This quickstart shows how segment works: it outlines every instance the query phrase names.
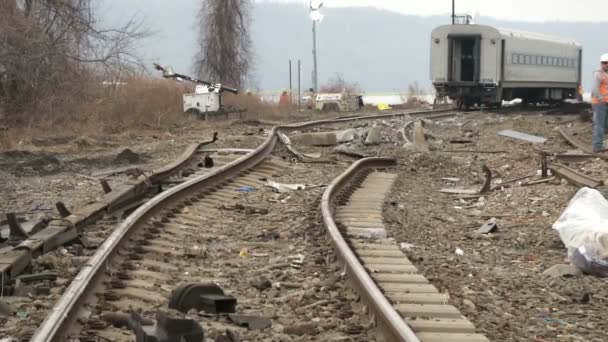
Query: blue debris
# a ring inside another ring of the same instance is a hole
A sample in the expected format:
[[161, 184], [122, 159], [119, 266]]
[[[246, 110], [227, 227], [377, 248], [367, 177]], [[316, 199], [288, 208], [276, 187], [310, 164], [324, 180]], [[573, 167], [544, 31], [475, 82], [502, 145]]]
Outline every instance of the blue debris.
[[248, 193], [256, 191], [256, 188], [249, 186], [245, 186], [247, 187], [244, 187], [237, 189], [237, 191], [242, 192]]

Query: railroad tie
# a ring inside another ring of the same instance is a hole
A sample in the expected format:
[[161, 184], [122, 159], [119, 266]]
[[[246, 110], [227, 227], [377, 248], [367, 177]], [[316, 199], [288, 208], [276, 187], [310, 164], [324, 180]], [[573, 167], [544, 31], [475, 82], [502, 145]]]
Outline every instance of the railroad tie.
[[455, 307], [448, 304], [449, 296], [438, 291], [417, 269], [399, 248], [394, 240], [388, 239], [388, 233], [384, 225], [382, 211], [384, 201], [396, 178], [395, 174], [383, 172], [371, 172], [346, 193], [351, 194], [336, 207], [335, 219], [349, 244], [361, 263], [395, 309], [423, 342], [465, 341], [470, 342], [490, 342], [484, 335], [476, 334], [474, 325]]

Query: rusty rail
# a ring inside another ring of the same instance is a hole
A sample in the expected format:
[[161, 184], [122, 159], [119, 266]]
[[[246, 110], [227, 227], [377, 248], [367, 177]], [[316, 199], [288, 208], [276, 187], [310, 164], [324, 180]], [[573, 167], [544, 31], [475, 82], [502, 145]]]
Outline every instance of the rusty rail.
[[604, 184], [604, 181], [591, 177], [585, 174], [579, 172], [562, 164], [556, 163], [552, 163], [548, 166], [556, 176], [562, 178], [567, 179], [571, 183], [578, 186], [583, 187], [596, 188]]
[[[79, 310], [85, 302], [88, 295], [92, 294], [104, 271], [108, 270], [110, 258], [115, 254], [126, 239], [144, 222], [158, 212], [177, 203], [182, 199], [192, 197], [196, 194], [222, 183], [254, 167], [271, 154], [278, 139], [276, 134], [280, 130], [288, 131], [305, 129], [323, 125], [404, 115], [417, 115], [432, 114], [431, 118], [445, 117], [455, 115], [447, 111], [434, 111], [390, 114], [363, 118], [359, 117], [344, 119], [331, 119], [291, 124], [273, 127], [267, 140], [252, 152], [212, 172], [193, 179], [161, 193], [135, 210], [108, 238], [85, 265], [63, 294], [30, 341], [34, 342], [63, 341], [69, 333], [69, 327], [77, 318]], [[433, 115], [439, 112], [444, 114]]]
[[215, 133], [213, 139], [205, 142], [190, 144], [179, 158], [169, 164], [154, 171], [149, 176], [141, 175], [127, 187], [114, 190], [104, 195], [97, 201], [71, 212], [62, 219], [51, 221], [47, 227], [32, 235], [16, 246], [11, 248], [5, 248], [0, 254], [0, 273], [7, 276], [2, 278], [6, 281], [13, 279], [30, 265], [33, 259], [77, 238], [81, 229], [95, 222], [107, 214], [115, 211], [132, 202], [136, 201], [149, 193], [153, 186], [170, 177], [190, 161], [195, 156], [198, 149], [216, 141], [218, 133]]
[[586, 144], [567, 132], [562, 126], [559, 130], [562, 137], [571, 145], [595, 157], [603, 159], [608, 160], [608, 156], [600, 153], [594, 153], [591, 146]]

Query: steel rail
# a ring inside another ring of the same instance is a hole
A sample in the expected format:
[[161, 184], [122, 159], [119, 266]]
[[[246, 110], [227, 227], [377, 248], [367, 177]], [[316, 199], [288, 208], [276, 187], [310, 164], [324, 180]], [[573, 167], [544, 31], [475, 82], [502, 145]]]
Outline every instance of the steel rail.
[[342, 189], [356, 176], [359, 171], [369, 168], [384, 168], [394, 166], [396, 160], [384, 158], [366, 158], [358, 161], [353, 164], [330, 184], [323, 195], [321, 205], [323, 221], [340, 262], [344, 265], [347, 277], [353, 286], [375, 317], [378, 331], [386, 341], [416, 342], [420, 341], [414, 332], [405, 322], [387, 299], [355, 255], [340, 232], [333, 218], [334, 209], [333, 204]]
[[591, 145], [588, 145], [572, 135], [566, 131], [565, 127], [560, 127], [559, 131], [562, 137], [571, 145], [586, 153], [590, 154], [591, 156], [603, 159], [608, 160], [608, 155], [600, 153], [594, 153]]
[[[220, 184], [257, 165], [270, 155], [278, 139], [276, 134], [280, 130], [291, 130], [311, 128], [316, 126], [362, 120], [378, 119], [403, 115], [421, 115], [430, 114], [431, 119], [455, 115], [450, 109], [440, 111], [426, 111], [380, 115], [342, 119], [331, 119], [289, 124], [282, 126], [274, 126], [265, 142], [250, 153], [214, 171], [178, 185], [158, 195], [135, 210], [106, 240], [86, 264], [82, 268], [79, 273], [66, 290], [30, 340], [32, 342], [63, 341], [69, 333], [69, 327], [77, 318], [78, 312], [100, 280], [104, 272], [112, 272], [109, 260], [119, 249], [133, 231], [156, 213], [167, 207], [204, 190]], [[419, 341], [411, 338], [408, 342]], [[387, 317], [394, 319], [388, 312]]]
[[565, 165], [557, 163], [550, 163], [548, 167], [557, 177], [567, 179], [571, 183], [578, 186], [583, 187], [596, 188], [604, 184], [604, 180], [597, 179], [590, 176], [577, 171]]

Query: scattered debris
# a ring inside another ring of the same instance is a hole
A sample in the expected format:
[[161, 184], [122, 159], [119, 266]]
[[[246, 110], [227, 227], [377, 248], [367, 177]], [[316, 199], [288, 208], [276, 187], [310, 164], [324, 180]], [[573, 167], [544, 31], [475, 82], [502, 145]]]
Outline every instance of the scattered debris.
[[516, 139], [526, 141], [532, 143], [538, 143], [542, 144], [546, 142], [547, 140], [546, 138], [532, 135], [525, 133], [520, 132], [511, 130], [505, 130], [498, 132], [498, 136], [499, 135]]
[[137, 341], [149, 341], [168, 342], [177, 341], [202, 342], [204, 338], [204, 333], [199, 323], [194, 320], [177, 317], [169, 317], [167, 313], [157, 312], [157, 320], [155, 324], [149, 324], [148, 320], [140, 316], [137, 312], [133, 311], [128, 320], [130, 329], [134, 331], [137, 337]]
[[240, 326], [245, 327], [249, 329], [256, 330], [262, 330], [268, 328], [273, 324], [269, 318], [265, 317], [249, 315], [235, 314], [229, 314], [228, 316], [232, 322]]
[[321, 159], [321, 153], [307, 154], [303, 153], [294, 148], [289, 137], [278, 130], [277, 135], [278, 138], [292, 154], [296, 156], [297, 160], [304, 163], [321, 163], [330, 162], [332, 161], [325, 158]]
[[501, 150], [445, 150], [441, 152], [454, 153], [464, 153], [483, 154], [498, 154], [507, 153], [507, 151]]
[[265, 215], [269, 213], [269, 210], [264, 208], [260, 208], [251, 206], [244, 206], [241, 204], [236, 204], [234, 205], [222, 205], [218, 208], [221, 210], [229, 210], [242, 212], [246, 214], [247, 215], [258, 214]]
[[582, 274], [581, 270], [574, 266], [565, 264], [557, 264], [546, 270], [541, 274], [554, 278], [563, 277], [572, 277], [577, 276]]
[[272, 287], [272, 283], [271, 282], [267, 277], [263, 276], [251, 281], [251, 286], [261, 291], [268, 289]]
[[462, 249], [458, 248], [455, 250], [455, 254], [460, 255], [458, 256], [462, 256], [464, 255], [464, 251]]
[[492, 172], [485, 164], [483, 167], [483, 172], [485, 173], [486, 177], [483, 185], [479, 192], [481, 194], [483, 194], [491, 191]]
[[584, 246], [582, 246], [575, 250], [570, 259], [574, 266], [578, 267], [580, 269], [585, 273], [593, 275], [600, 277], [608, 277], [608, 259], [601, 259], [594, 257], [589, 254]]
[[483, 234], [487, 234], [496, 232], [498, 229], [497, 221], [496, 218], [492, 218], [487, 222], [482, 225], [477, 231], [477, 233]]
[[297, 269], [299, 269], [303, 266], [304, 262], [304, 255], [300, 254], [298, 254], [289, 257], [290, 263], [291, 261], [290, 267]]
[[466, 189], [448, 188], [444, 188], [446, 189], [441, 189], [437, 191], [439, 192], [449, 194], [456, 194], [473, 195], [478, 194], [478, 190], [472, 189]]
[[317, 325], [316, 323], [304, 323], [292, 325], [288, 325], [283, 328], [283, 333], [290, 335], [302, 336], [305, 335], [313, 335], [317, 333], [316, 329]]
[[143, 159], [140, 155], [127, 148], [123, 150], [114, 158], [114, 163], [126, 163], [133, 164], [141, 162]]
[[461, 181], [460, 180], [459, 178], [443, 178], [441, 179], [447, 182], [454, 183]]
[[537, 180], [529, 181], [521, 184], [521, 186], [528, 186], [540, 184], [544, 183], [548, 183], [556, 180], [556, 178], [554, 177], [549, 177], [551, 178], [546, 178]]
[[[608, 257], [608, 201], [599, 191], [585, 187], [579, 190], [570, 201], [567, 207], [557, 221], [554, 223], [552, 228], [558, 231], [560, 238], [568, 250], [568, 255], [571, 261], [574, 253], [578, 250], [588, 260], [592, 260], [605, 261]], [[582, 253], [580, 248], [583, 248]]]
[[275, 190], [280, 193], [284, 193], [289, 192], [298, 191], [315, 188], [323, 187], [326, 185], [315, 185], [293, 184], [288, 184], [276, 182], [271, 180], [267, 180], [267, 182], [265, 185]]
[[415, 247], [415, 245], [410, 243], [400, 243], [400, 249], [403, 251], [408, 251]]
[[250, 186], [247, 186], [239, 188], [235, 191], [247, 193], [254, 192], [256, 191], [256, 188]]

